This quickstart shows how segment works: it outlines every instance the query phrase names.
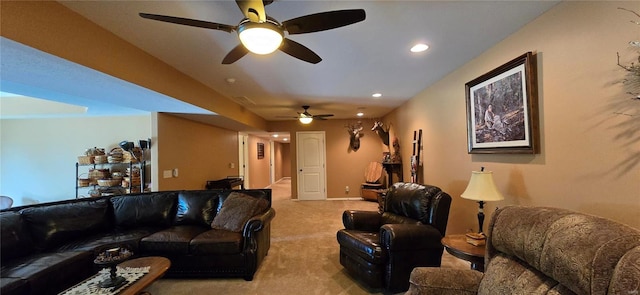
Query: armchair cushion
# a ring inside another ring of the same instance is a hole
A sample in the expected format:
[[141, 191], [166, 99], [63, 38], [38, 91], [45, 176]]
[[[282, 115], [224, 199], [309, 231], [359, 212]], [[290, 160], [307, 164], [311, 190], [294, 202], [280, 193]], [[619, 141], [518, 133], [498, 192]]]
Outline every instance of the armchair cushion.
[[478, 287], [483, 276], [480, 272], [469, 270], [439, 268], [427, 267], [417, 267], [411, 272], [410, 281], [411, 287], [405, 295], [430, 294], [449, 295], [473, 295], [477, 294]]
[[380, 242], [384, 247], [390, 251], [398, 251], [409, 250], [414, 251], [420, 249], [441, 249], [442, 245], [440, 241], [442, 238], [439, 233], [438, 230], [430, 226], [419, 225], [415, 224], [386, 224], [380, 228]]
[[382, 223], [381, 222], [381, 216], [378, 212], [370, 211], [346, 210], [343, 214], [343, 223], [346, 229], [352, 230], [356, 230], [377, 231]]

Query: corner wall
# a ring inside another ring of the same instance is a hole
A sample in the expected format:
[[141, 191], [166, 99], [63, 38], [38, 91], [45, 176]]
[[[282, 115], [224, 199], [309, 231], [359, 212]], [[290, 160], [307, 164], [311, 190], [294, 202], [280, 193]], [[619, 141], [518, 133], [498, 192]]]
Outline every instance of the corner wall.
[[[406, 143], [412, 137], [412, 130], [423, 129], [423, 182], [439, 186], [451, 195], [453, 200], [447, 233], [463, 233], [468, 229], [477, 229], [477, 203], [459, 198], [467, 184], [472, 170], [479, 170], [482, 165], [494, 173], [495, 181], [506, 200], [487, 203], [485, 227], [494, 208], [509, 205], [549, 206], [565, 208], [606, 217], [640, 229], [640, 139], [637, 134], [640, 123], [640, 102], [630, 100], [625, 88], [619, 83], [625, 76], [624, 70], [616, 65], [616, 51], [621, 53], [623, 63], [629, 63], [638, 57], [638, 52], [629, 49], [627, 42], [638, 39], [638, 26], [628, 22], [636, 16], [617, 8], [622, 7], [640, 12], [639, 2], [570, 1], [559, 4], [514, 34], [421, 93], [388, 116], [402, 133], [396, 135]], [[465, 83], [528, 51], [537, 52], [541, 148], [541, 153], [536, 155], [472, 155], [467, 153]], [[411, 155], [411, 146], [403, 145], [402, 156]], [[408, 176], [409, 167], [405, 165], [404, 172]], [[622, 112], [636, 116], [615, 114]]]
[[[207, 180], [213, 180], [239, 174], [238, 165], [238, 133], [236, 132], [189, 120], [168, 114], [158, 113], [155, 124], [152, 150], [157, 156], [157, 163], [152, 163], [153, 178], [157, 183], [153, 183], [153, 191], [174, 190], [204, 189]], [[164, 178], [163, 171], [177, 168], [179, 172], [177, 177]], [[229, 163], [234, 163], [234, 168], [230, 168]]]

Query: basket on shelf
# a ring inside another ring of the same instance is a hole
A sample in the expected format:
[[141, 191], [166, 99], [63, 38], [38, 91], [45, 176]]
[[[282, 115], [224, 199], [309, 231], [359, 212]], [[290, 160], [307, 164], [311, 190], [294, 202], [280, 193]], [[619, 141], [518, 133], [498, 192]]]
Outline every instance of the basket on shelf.
[[89, 171], [89, 175], [90, 185], [93, 185], [98, 184], [98, 180], [101, 179], [107, 179], [111, 176], [110, 175], [109, 169], [90, 169]]
[[94, 162], [94, 156], [78, 156], [78, 162], [79, 164], [84, 165], [93, 164]]
[[122, 163], [123, 161], [125, 151], [121, 148], [117, 147], [112, 149], [107, 157], [108, 164], [109, 163]]
[[[90, 178], [79, 177], [77, 181], [78, 181], [77, 183], [78, 187], [88, 187], [90, 184]], [[83, 174], [81, 175], [85, 175], [87, 174]]]
[[119, 185], [121, 180], [117, 179], [98, 179], [97, 181], [99, 186], [106, 187], [117, 186]]
[[98, 155], [94, 156], [94, 163], [97, 164], [103, 164], [108, 163], [108, 156], [104, 155]]

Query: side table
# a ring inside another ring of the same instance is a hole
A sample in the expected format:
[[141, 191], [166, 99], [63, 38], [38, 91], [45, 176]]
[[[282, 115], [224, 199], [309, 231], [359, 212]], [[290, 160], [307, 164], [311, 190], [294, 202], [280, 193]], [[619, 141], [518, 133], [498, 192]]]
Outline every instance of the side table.
[[467, 244], [465, 235], [449, 235], [442, 238], [441, 242], [445, 248], [447, 252], [456, 257], [467, 261], [471, 262], [471, 269], [479, 271], [484, 273], [484, 266], [485, 246], [475, 246], [468, 243]]

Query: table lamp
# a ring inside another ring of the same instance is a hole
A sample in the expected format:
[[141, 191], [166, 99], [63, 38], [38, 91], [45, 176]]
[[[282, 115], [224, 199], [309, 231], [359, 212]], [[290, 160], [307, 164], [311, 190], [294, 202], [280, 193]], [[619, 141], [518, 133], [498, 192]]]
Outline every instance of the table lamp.
[[485, 172], [483, 166], [480, 171], [473, 171], [470, 180], [466, 189], [461, 195], [462, 198], [471, 200], [478, 201], [479, 205], [478, 219], [479, 225], [479, 233], [483, 233], [483, 227], [484, 217], [483, 206], [486, 201], [498, 201], [504, 199], [503, 195], [498, 191], [493, 179], [492, 173], [491, 171]]

